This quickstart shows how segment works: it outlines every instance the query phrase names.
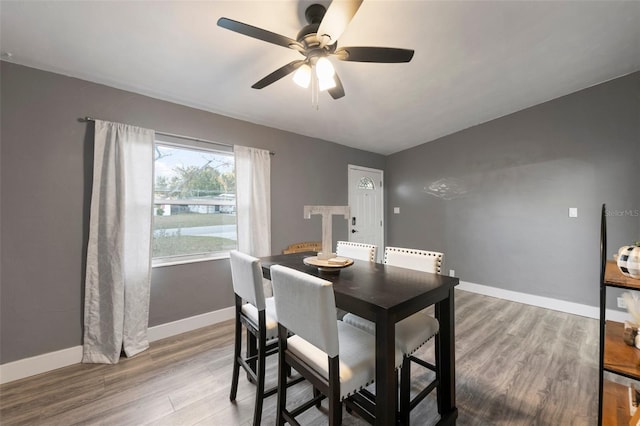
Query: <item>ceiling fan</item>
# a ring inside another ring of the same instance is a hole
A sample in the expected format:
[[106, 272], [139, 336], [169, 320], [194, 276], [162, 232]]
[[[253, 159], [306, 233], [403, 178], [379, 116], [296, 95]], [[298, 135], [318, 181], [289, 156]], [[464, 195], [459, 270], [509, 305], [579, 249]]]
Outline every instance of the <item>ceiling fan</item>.
[[217, 21], [217, 26], [254, 38], [298, 51], [305, 58], [290, 62], [252, 85], [253, 89], [261, 89], [294, 72], [294, 81], [304, 87], [308, 87], [310, 83], [315, 86], [316, 91], [328, 90], [333, 99], [338, 99], [346, 95], [341, 82], [328, 58], [335, 57], [340, 60], [358, 62], [391, 63], [410, 62], [415, 51], [408, 49], [381, 47], [337, 47], [337, 41], [359, 8], [363, 0], [335, 0], [327, 8], [320, 4], [312, 4], [305, 10], [305, 16], [309, 24], [301, 29], [295, 40], [285, 36], [247, 24], [223, 17]]

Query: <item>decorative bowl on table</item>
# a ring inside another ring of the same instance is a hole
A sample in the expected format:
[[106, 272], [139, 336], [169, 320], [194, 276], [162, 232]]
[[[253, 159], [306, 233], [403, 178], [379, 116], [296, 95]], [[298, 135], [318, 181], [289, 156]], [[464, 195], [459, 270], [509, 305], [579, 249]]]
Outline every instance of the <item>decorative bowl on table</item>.
[[316, 256], [303, 258], [303, 262], [307, 265], [317, 267], [319, 271], [323, 272], [338, 273], [342, 269], [352, 265], [354, 260], [349, 258], [343, 257], [337, 257], [331, 258], [326, 260], [320, 259]]

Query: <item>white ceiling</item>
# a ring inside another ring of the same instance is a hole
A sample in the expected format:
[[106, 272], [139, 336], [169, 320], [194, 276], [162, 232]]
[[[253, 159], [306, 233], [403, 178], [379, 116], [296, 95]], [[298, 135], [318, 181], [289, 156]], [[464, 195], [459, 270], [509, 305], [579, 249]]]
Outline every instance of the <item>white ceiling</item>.
[[304, 8], [314, 2], [293, 0], [261, 1], [1, 1], [0, 46], [4, 60], [89, 80], [232, 117], [383, 154], [393, 153], [522, 109], [635, 71], [640, 70], [640, 1], [387, 1], [365, 0], [339, 41], [339, 46], [383, 46], [416, 49], [412, 62], [392, 65], [333, 61], [347, 95], [335, 101], [322, 92], [318, 111], [311, 107], [310, 93], [296, 86], [289, 76], [259, 91], [249, 86], [289, 61], [302, 58], [297, 52], [219, 28], [215, 21], [223, 16], [294, 38], [305, 23]]

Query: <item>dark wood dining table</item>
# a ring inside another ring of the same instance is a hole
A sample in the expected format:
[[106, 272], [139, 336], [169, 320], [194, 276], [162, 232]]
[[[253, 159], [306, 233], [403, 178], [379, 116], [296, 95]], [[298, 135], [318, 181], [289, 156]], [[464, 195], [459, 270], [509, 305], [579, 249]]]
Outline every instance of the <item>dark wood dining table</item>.
[[437, 425], [454, 425], [458, 414], [455, 402], [455, 352], [454, 329], [454, 288], [459, 282], [458, 278], [423, 272], [371, 262], [356, 260], [351, 266], [341, 269], [338, 274], [319, 271], [317, 267], [305, 265], [303, 259], [317, 254], [312, 252], [270, 256], [261, 258], [263, 276], [270, 280], [270, 266], [277, 264], [305, 272], [332, 282], [337, 307], [372, 321], [376, 323], [376, 377], [375, 382], [376, 404], [376, 425], [396, 425], [397, 392], [394, 360], [395, 332], [395, 323], [431, 305], [435, 305], [435, 315], [440, 324], [439, 333], [436, 337], [436, 364], [439, 370], [440, 384], [438, 390], [438, 410], [441, 417]]

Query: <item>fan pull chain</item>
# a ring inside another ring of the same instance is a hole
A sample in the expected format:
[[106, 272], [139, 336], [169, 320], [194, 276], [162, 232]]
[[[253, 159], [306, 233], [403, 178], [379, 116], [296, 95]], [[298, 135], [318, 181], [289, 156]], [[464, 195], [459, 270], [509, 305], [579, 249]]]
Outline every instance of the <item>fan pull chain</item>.
[[319, 83], [318, 78], [315, 71], [315, 66], [313, 66], [311, 73], [311, 102], [312, 106], [315, 110], [319, 110]]

